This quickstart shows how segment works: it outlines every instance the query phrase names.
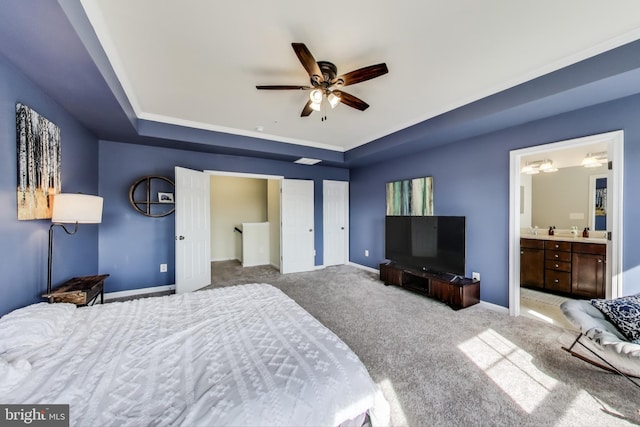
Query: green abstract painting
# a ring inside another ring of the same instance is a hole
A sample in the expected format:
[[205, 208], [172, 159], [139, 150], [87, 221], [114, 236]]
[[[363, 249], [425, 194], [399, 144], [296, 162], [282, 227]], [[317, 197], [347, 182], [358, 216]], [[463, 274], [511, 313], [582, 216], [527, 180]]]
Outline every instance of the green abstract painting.
[[386, 214], [393, 216], [428, 216], [433, 215], [433, 177], [419, 178], [388, 182], [386, 186]]

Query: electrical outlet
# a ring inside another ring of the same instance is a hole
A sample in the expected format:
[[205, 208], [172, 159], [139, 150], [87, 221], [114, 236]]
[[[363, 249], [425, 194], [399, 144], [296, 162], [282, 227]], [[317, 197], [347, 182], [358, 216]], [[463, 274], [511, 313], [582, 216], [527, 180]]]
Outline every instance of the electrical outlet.
[[369, 250], [365, 250], [364, 253], [365, 257], [368, 257], [369, 255]]
[[475, 280], [480, 281], [480, 273], [478, 272], [473, 272], [472, 275], [472, 279]]
[[163, 263], [164, 264], [160, 264], [160, 272], [167, 272], [168, 269], [168, 265]]

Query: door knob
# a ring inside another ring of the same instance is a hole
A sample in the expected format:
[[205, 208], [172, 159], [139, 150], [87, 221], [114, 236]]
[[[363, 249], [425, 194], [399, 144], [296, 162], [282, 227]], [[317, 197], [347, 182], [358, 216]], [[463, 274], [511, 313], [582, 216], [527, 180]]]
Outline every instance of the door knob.
[[309, 232], [312, 232], [313, 230], [314, 229], [309, 229]]
[[344, 230], [346, 228], [342, 227], [341, 226], [341, 230]]
[[181, 235], [182, 236], [176, 236], [176, 240], [184, 240], [185, 238], [185, 237]]

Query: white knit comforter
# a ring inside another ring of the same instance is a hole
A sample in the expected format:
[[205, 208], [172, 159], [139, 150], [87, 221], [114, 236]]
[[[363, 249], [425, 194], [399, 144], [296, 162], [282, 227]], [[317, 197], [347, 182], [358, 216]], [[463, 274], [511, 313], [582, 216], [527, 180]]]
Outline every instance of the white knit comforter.
[[[222, 425], [335, 426], [366, 411], [371, 411], [374, 423], [388, 423], [388, 407], [360, 360], [340, 339], [279, 290], [267, 284], [250, 284], [200, 292], [78, 308], [64, 304], [38, 304], [28, 307], [19, 315], [8, 315], [0, 319], [0, 403], [70, 404], [71, 426], [218, 426]], [[44, 317], [46, 325], [35, 326]]]

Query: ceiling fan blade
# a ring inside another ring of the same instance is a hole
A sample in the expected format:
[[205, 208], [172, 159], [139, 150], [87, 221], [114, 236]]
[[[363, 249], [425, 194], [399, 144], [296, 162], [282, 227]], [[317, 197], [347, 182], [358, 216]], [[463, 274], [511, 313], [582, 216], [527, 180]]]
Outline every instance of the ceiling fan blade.
[[292, 46], [298, 58], [309, 75], [311, 79], [312, 79], [320, 83], [324, 81], [322, 73], [316, 61], [313, 56], [308, 49], [305, 44], [301, 43], [292, 43]]
[[378, 64], [365, 67], [358, 69], [337, 77], [332, 83], [344, 86], [350, 85], [369, 80], [388, 73], [388, 69], [385, 63]]
[[313, 110], [311, 107], [312, 101], [310, 100], [308, 100], [301, 113], [301, 117], [306, 117], [310, 115], [313, 111]]
[[366, 110], [369, 106], [367, 103], [356, 97], [352, 95], [342, 91], [335, 90], [331, 93], [339, 97], [340, 101], [344, 104], [356, 109], [362, 111]]
[[312, 89], [312, 87], [310, 86], [288, 85], [257, 85], [256, 87], [257, 89], [270, 90], [305, 90]]

